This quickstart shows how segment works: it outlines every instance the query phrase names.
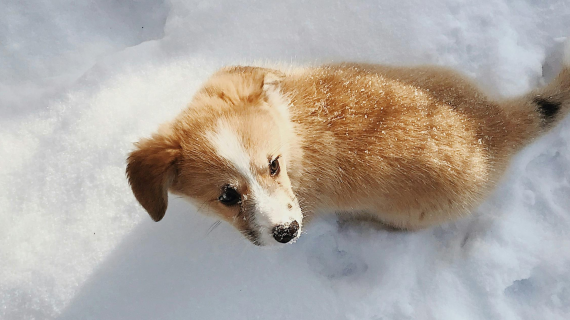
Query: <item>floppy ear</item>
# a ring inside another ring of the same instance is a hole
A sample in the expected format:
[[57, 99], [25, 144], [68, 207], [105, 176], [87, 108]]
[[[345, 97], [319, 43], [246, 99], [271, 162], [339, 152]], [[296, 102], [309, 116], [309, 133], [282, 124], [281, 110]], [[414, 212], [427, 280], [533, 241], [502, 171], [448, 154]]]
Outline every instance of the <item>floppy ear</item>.
[[145, 139], [136, 144], [137, 149], [131, 152], [127, 160], [127, 164], [126, 173], [133, 192], [137, 200], [149, 214], [154, 221], [160, 221], [164, 216], [167, 208], [168, 200], [168, 190], [175, 178], [176, 172], [176, 164], [181, 153], [180, 145], [162, 136], [155, 136], [150, 139]]

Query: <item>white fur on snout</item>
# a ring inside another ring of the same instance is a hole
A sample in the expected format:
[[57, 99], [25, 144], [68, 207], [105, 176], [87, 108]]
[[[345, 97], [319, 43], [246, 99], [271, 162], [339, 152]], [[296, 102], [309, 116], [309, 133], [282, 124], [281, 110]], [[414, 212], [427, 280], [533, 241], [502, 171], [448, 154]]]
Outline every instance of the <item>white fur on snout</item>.
[[[257, 186], [252, 191], [256, 207], [255, 210], [255, 218], [256, 222], [260, 227], [262, 243], [266, 245], [279, 243], [273, 238], [272, 230], [275, 226], [282, 225], [288, 225], [294, 221], [297, 221], [299, 225], [299, 229], [297, 235], [300, 235], [302, 226], [302, 215], [297, 201], [291, 200], [281, 189], [270, 195], [256, 182]], [[292, 208], [290, 210], [287, 204], [291, 204]]]
[[[206, 136], [215, 149], [218, 155], [225, 159], [247, 180], [251, 194], [251, 200], [255, 204], [252, 206], [253, 228], [257, 226], [261, 241], [263, 245], [279, 244], [273, 237], [272, 231], [275, 226], [280, 225], [287, 225], [294, 221], [298, 221], [299, 227], [298, 236], [301, 232], [302, 222], [302, 214], [297, 200], [289, 197], [286, 191], [279, 188], [270, 193], [264, 188], [261, 185], [252, 171], [251, 158], [238, 135], [236, 133], [226, 121], [220, 120], [217, 125], [216, 129], [207, 133]], [[293, 207], [289, 210], [289, 204]]]

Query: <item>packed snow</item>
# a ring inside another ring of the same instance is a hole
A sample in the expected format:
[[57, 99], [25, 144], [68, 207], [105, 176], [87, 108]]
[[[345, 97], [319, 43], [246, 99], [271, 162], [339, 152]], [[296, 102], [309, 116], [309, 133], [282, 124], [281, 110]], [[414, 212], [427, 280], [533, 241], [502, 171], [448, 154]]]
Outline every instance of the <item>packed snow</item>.
[[493, 95], [511, 96], [528, 91], [556, 71], [559, 38], [570, 35], [570, 3], [564, 0], [514, 0], [316, 1], [128, 1], [0, 0], [0, 237], [0, 319], [450, 319], [570, 319], [570, 119], [518, 155], [497, 191], [470, 217], [438, 227], [416, 232], [394, 232], [364, 223], [338, 221], [334, 215], [316, 220], [296, 243], [276, 249], [254, 247], [229, 225], [198, 214], [193, 206], [173, 196], [165, 220], [155, 224], [134, 199], [124, 175], [126, 155], [139, 138], [150, 135], [160, 123], [174, 117], [188, 102], [199, 85], [221, 65], [272, 60], [287, 64], [316, 63], [347, 60], [397, 64], [429, 63], [450, 66], [469, 74]]

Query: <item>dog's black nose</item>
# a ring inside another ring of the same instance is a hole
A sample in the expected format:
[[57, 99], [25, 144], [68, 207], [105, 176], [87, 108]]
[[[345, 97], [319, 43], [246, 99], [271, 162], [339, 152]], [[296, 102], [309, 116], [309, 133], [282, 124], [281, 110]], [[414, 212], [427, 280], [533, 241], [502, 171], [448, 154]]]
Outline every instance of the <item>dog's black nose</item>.
[[297, 221], [293, 221], [288, 225], [279, 225], [273, 228], [273, 236], [275, 240], [281, 243], [287, 243], [296, 237], [297, 233], [299, 229], [299, 225]]

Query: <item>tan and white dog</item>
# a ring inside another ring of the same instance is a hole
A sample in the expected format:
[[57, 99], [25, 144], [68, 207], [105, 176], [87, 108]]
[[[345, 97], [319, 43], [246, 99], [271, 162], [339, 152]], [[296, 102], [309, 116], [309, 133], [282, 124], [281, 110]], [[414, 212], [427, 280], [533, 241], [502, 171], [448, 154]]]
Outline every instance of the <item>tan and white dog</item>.
[[270, 245], [289, 242], [297, 238], [306, 222], [317, 212], [338, 212], [361, 215], [394, 227], [413, 230], [430, 226], [467, 214], [478, 205], [493, 188], [515, 153], [559, 122], [570, 111], [570, 53], [567, 49], [563, 71], [549, 85], [520, 97], [504, 101], [491, 101], [463, 76], [442, 67], [395, 67], [365, 64], [340, 64], [286, 71], [256, 67], [227, 67], [214, 74], [197, 93], [188, 108], [149, 139], [142, 139], [128, 158], [127, 173], [134, 195], [155, 221], [162, 220], [167, 208], [168, 191], [193, 201], [198, 207], [206, 206], [220, 218], [230, 223], [256, 245]]

